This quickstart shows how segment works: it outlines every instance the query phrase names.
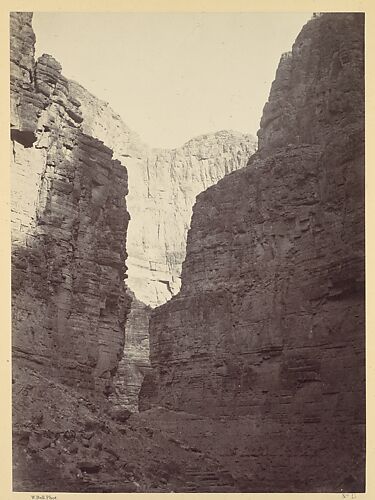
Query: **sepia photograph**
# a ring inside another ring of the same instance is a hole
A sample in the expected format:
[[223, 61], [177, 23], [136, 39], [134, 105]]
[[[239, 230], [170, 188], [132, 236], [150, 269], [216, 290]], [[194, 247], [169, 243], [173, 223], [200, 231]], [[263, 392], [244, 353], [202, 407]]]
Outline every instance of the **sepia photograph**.
[[29, 10], [8, 12], [10, 80], [11, 369], [12, 403], [12, 491], [42, 493], [366, 493], [365, 182], [365, 12], [247, 11], [55, 11]]

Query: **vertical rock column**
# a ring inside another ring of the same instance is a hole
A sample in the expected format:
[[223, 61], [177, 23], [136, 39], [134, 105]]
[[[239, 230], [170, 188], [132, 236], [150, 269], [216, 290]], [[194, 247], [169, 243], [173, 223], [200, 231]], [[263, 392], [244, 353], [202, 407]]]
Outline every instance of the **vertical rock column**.
[[111, 391], [112, 377], [117, 368], [124, 342], [124, 323], [131, 303], [124, 286], [126, 253], [125, 248], [128, 217], [125, 201], [127, 190], [127, 171], [119, 162], [112, 159], [112, 151], [98, 140], [83, 133], [80, 103], [70, 95], [68, 82], [61, 74], [61, 66], [52, 57], [45, 55], [34, 62], [34, 48], [35, 38], [31, 26], [32, 13], [12, 13], [11, 18], [11, 99], [12, 251], [12, 338], [15, 375], [18, 368], [25, 366], [40, 370], [64, 383], [99, 393]]

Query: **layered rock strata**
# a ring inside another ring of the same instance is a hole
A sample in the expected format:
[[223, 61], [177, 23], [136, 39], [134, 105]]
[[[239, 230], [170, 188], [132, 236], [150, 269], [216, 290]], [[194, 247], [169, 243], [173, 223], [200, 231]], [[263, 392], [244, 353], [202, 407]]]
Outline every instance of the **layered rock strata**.
[[128, 270], [127, 284], [135, 294], [134, 308], [128, 318], [124, 354], [119, 366], [116, 382], [117, 397], [112, 397], [114, 404], [127, 407], [133, 411], [137, 409], [139, 391], [145, 372], [149, 369], [148, 334], [149, 309], [165, 302], [180, 290], [181, 265], [185, 257], [187, 232], [190, 224], [192, 209], [197, 194], [216, 182], [228, 173], [245, 166], [249, 157], [255, 150], [255, 140], [251, 135], [230, 131], [223, 131], [194, 138], [181, 147], [172, 150], [151, 148], [144, 144], [139, 138], [106, 103], [96, 98], [80, 85], [74, 82], [69, 82], [70, 93], [81, 103], [80, 110], [84, 119], [82, 126], [86, 133], [98, 138], [114, 151], [114, 156], [127, 167], [129, 175], [129, 193], [127, 197], [127, 204], [131, 217], [127, 234]]
[[[150, 327], [152, 373], [145, 378], [141, 393], [141, 409], [159, 406], [198, 415], [206, 424], [197, 425], [187, 416], [176, 428], [192, 434], [202, 446], [212, 447], [212, 431], [216, 430], [218, 452], [231, 471], [243, 474], [242, 491], [364, 491], [365, 361], [364, 338], [364, 135], [363, 14], [324, 14], [310, 21], [300, 33], [291, 52], [282, 57], [263, 115], [259, 134], [259, 152], [251, 158], [246, 168], [232, 173], [198, 196], [187, 241], [187, 255], [182, 270], [182, 286], [179, 294], [152, 313]], [[227, 424], [219, 427], [222, 418]]]
[[32, 13], [11, 13], [11, 102], [12, 302], [12, 341], [14, 366], [37, 367], [62, 382], [87, 390], [95, 390], [97, 394], [111, 391], [112, 377], [122, 353], [124, 342], [124, 325], [130, 301], [125, 288], [126, 231], [129, 218], [125, 201], [127, 190], [127, 171], [119, 162], [112, 159], [112, 151], [100, 141], [83, 132], [80, 104], [69, 92], [69, 82], [61, 75], [61, 65], [50, 56], [44, 55], [34, 61], [34, 48], [35, 38], [31, 25]]
[[95, 97], [77, 83], [69, 82], [69, 90], [81, 104], [80, 109], [84, 118], [82, 126], [86, 133], [103, 141], [114, 153], [114, 157], [127, 166], [129, 178], [129, 193], [127, 197], [128, 209], [131, 215], [127, 239], [128, 261], [128, 276], [127, 283], [138, 299], [147, 305], [155, 307], [169, 300], [180, 288], [181, 265], [185, 257], [187, 232], [190, 224], [192, 209], [196, 196], [208, 187], [217, 182], [225, 175], [246, 165], [249, 156], [255, 152], [256, 142], [252, 135], [231, 131], [222, 131], [197, 137], [189, 141], [181, 147], [169, 150], [149, 147], [124, 123], [120, 116], [113, 111], [108, 104]]

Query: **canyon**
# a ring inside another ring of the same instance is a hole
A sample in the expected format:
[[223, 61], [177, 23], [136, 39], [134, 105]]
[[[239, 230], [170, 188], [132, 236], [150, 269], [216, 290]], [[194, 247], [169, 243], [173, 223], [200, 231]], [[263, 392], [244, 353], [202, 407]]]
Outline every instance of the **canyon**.
[[143, 143], [138, 135], [130, 129], [108, 104], [98, 99], [76, 82], [69, 81], [69, 89], [79, 104], [83, 120], [82, 128], [85, 133], [100, 140], [113, 151], [113, 156], [125, 166], [128, 172], [129, 191], [127, 195], [127, 207], [131, 215], [127, 232], [127, 286], [135, 295], [127, 321], [124, 352], [115, 380], [115, 393], [112, 397], [113, 403], [120, 407], [126, 407], [132, 411], [138, 411], [138, 395], [144, 375], [149, 369], [148, 321], [151, 309], [164, 303], [179, 291], [181, 270], [186, 251], [186, 240], [192, 213], [192, 207], [198, 194], [221, 179], [224, 175], [245, 166], [248, 159], [256, 150], [256, 141], [251, 135], [225, 130], [193, 138], [181, 147], [170, 150], [150, 147]]
[[107, 104], [76, 83], [63, 77], [60, 63], [46, 53], [36, 60], [32, 13], [11, 13], [11, 20], [12, 320], [13, 446], [13, 486], [16, 491], [136, 492], [314, 492], [365, 491], [364, 132], [364, 15], [349, 13], [316, 15], [303, 27], [290, 53], [283, 54], [262, 116], [257, 146], [252, 136], [226, 130], [198, 137], [173, 150], [150, 149]]

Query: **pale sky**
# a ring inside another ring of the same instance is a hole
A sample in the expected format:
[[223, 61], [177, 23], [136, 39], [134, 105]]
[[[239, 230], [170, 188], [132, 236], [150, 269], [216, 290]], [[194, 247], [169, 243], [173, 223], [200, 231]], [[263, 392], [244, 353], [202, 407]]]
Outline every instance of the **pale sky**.
[[37, 40], [36, 56], [46, 53], [53, 55], [63, 66], [63, 75], [78, 82], [99, 98], [107, 102], [142, 139], [151, 146], [173, 148], [198, 135], [228, 129], [256, 134], [264, 105], [267, 100], [281, 54], [289, 50], [302, 27], [311, 17], [312, 13], [93, 13], [39, 13], [34, 13], [33, 25]]

